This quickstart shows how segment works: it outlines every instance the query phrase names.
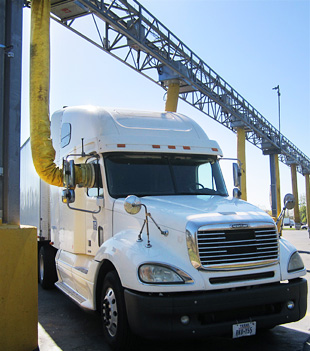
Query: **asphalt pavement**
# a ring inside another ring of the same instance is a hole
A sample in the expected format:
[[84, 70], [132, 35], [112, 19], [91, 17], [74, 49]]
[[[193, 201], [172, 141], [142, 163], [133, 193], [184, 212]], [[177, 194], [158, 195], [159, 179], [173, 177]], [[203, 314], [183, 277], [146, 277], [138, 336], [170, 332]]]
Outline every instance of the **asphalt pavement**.
[[[292, 243], [296, 247], [300, 254], [303, 260], [305, 266], [307, 270], [306, 278], [308, 283], [308, 289], [310, 292], [310, 241], [309, 234], [307, 230], [298, 230], [285, 229], [283, 232], [283, 237]], [[300, 321], [293, 323], [286, 325], [291, 326], [297, 329], [310, 333], [310, 294], [308, 291], [308, 308], [306, 316]], [[309, 349], [310, 351], [310, 344]]]
[[[82, 310], [68, 298], [56, 289], [45, 291], [39, 285], [39, 318], [38, 333], [39, 347], [40, 351], [111, 351], [104, 339], [102, 334], [100, 317], [95, 313], [88, 313]], [[308, 295], [308, 310], [306, 316], [300, 321], [276, 327], [270, 331], [259, 333], [253, 337], [234, 340], [227, 338], [211, 338], [207, 341], [195, 342], [169, 343], [146, 342], [137, 349], [152, 351], [178, 350], [179, 351], [185, 350], [198, 351], [202, 350], [215, 351], [219, 350], [240, 351], [310, 351], [310, 299]], [[290, 241], [299, 251], [303, 259], [307, 272], [308, 287], [310, 280], [310, 244], [309, 233], [305, 230], [288, 230], [283, 230], [283, 237]]]

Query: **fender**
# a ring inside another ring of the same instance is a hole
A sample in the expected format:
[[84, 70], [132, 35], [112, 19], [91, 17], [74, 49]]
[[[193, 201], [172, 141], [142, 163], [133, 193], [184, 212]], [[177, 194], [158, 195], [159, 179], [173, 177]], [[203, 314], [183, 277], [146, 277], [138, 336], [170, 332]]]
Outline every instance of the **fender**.
[[[151, 248], [146, 248], [146, 239], [141, 242], [137, 242], [138, 234], [136, 230], [126, 230], [117, 234], [102, 245], [96, 255], [94, 261], [101, 262], [108, 260], [113, 264], [120, 278], [123, 287], [142, 292], [165, 292], [169, 291], [174, 292], [180, 291], [205, 290], [205, 285], [200, 272], [189, 264], [189, 259], [185, 245], [183, 254], [177, 255], [171, 251], [171, 247], [159, 237], [152, 233]], [[138, 267], [142, 264], [147, 262], [162, 263], [182, 270], [190, 276], [194, 280], [193, 284], [179, 284], [163, 285], [145, 284], [140, 281], [138, 275]], [[176, 252], [181, 253], [177, 249]]]

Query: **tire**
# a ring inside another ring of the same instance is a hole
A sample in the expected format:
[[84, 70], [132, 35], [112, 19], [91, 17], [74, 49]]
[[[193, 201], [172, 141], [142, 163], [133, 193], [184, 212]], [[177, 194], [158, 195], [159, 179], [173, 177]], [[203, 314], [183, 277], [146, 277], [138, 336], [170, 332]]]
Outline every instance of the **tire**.
[[40, 248], [38, 260], [39, 282], [43, 289], [50, 289], [54, 288], [54, 284], [57, 280], [57, 274], [56, 269], [55, 258], [57, 250], [56, 249], [49, 245], [45, 245]]
[[134, 347], [135, 339], [129, 327], [128, 323], [125, 303], [123, 289], [116, 271], [110, 271], [106, 276], [104, 280], [102, 289], [100, 310], [102, 321], [104, 337], [112, 349], [116, 351], [121, 351], [130, 350]]

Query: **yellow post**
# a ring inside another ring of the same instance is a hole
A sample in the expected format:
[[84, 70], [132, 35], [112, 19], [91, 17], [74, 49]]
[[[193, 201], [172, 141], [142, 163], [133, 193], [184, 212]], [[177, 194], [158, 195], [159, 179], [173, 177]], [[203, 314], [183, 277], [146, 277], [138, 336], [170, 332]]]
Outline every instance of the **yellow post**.
[[280, 184], [280, 180], [279, 163], [278, 154], [276, 154], [275, 157], [275, 166], [276, 180], [276, 184], [277, 202], [277, 218], [281, 212], [281, 199]]
[[292, 187], [293, 195], [294, 195], [296, 203], [295, 202], [294, 212], [295, 229], [300, 229], [300, 220], [299, 205], [298, 190], [297, 183], [297, 179], [296, 164], [291, 164], [291, 169]]
[[306, 206], [307, 220], [309, 234], [310, 232], [310, 187], [309, 178], [309, 174], [305, 174], [305, 182], [306, 188], [305, 186], [306, 192]]
[[37, 230], [33, 227], [21, 227], [17, 225], [8, 225], [2, 224], [0, 227], [0, 246], [3, 252], [0, 256], [0, 309], [1, 313], [0, 324], [0, 349], [7, 351], [32, 351], [38, 348], [38, 295], [37, 280]]
[[247, 199], [246, 178], [246, 165], [245, 144], [246, 141], [245, 136], [245, 129], [241, 127], [237, 127], [237, 157], [241, 162], [241, 171], [242, 175], [241, 180], [241, 199], [242, 199], [246, 201]]
[[174, 80], [175, 81], [171, 81], [168, 86], [167, 97], [165, 108], [165, 111], [174, 112], [178, 111], [177, 110], [178, 99], [180, 87], [179, 84], [179, 82]]

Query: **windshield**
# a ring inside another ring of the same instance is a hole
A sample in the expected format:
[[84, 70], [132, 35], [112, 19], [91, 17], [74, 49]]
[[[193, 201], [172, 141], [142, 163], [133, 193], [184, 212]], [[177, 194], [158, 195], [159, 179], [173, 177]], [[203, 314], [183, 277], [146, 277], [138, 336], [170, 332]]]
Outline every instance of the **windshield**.
[[129, 195], [145, 196], [160, 195], [215, 195], [228, 196], [220, 168], [216, 158], [212, 156], [196, 155], [158, 154], [127, 154], [115, 153], [104, 156], [106, 174], [109, 193], [113, 198], [125, 197]]

